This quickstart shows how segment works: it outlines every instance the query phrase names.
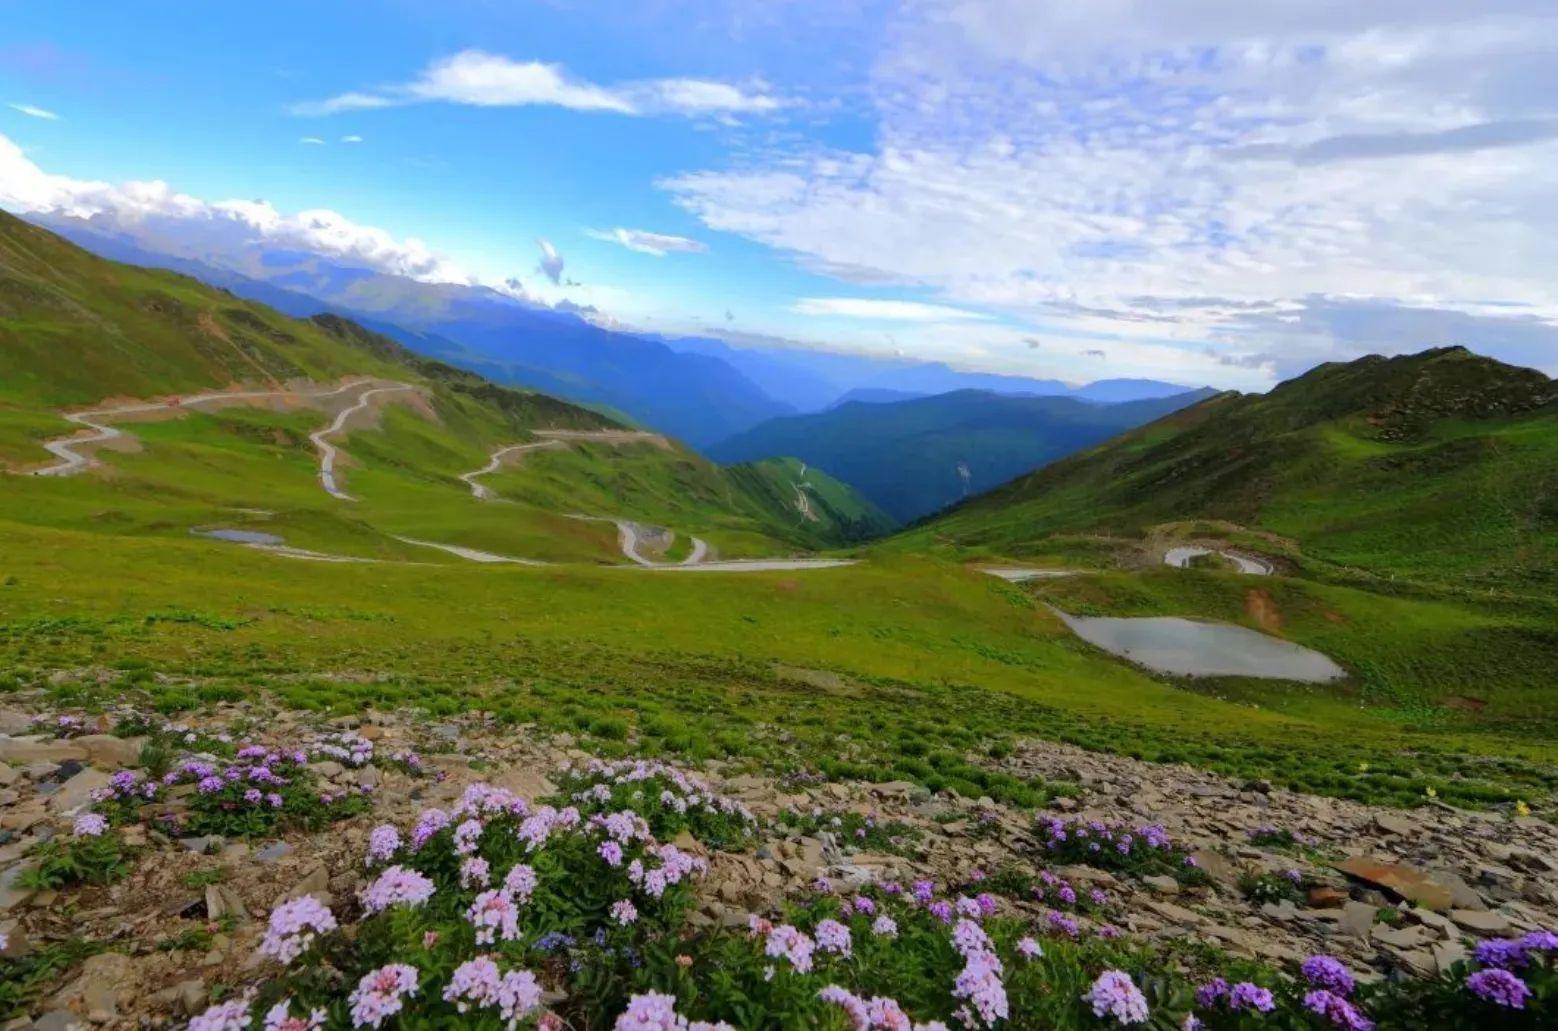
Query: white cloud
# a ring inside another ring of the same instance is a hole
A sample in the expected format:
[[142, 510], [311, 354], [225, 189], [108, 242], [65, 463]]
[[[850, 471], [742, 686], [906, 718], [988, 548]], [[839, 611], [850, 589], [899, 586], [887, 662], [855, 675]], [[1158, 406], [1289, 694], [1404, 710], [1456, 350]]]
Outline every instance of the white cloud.
[[321, 146], [325, 145], [325, 140], [321, 138], [313, 136], [305, 136], [300, 138], [298, 142], [305, 145], [317, 145]]
[[800, 298], [791, 309], [800, 314], [812, 316], [828, 316], [889, 321], [930, 322], [973, 320], [983, 320], [988, 317], [979, 313], [946, 306], [909, 301], [840, 297]]
[[610, 230], [586, 229], [585, 235], [597, 239], [618, 244], [631, 250], [660, 257], [670, 253], [704, 253], [708, 246], [700, 241], [684, 237], [641, 230], [618, 227]]
[[543, 238], [537, 238], [537, 243], [541, 251], [541, 258], [538, 264], [538, 271], [542, 272], [554, 285], [560, 284], [565, 264], [564, 259], [551, 242]]
[[773, 111], [784, 104], [780, 99], [723, 82], [686, 78], [646, 80], [608, 87], [573, 78], [560, 65], [535, 61], [521, 61], [471, 48], [431, 62], [415, 80], [370, 91], [353, 91], [318, 101], [303, 102], [292, 107], [293, 114], [314, 116], [424, 102], [442, 102], [485, 107], [506, 107], [540, 105], [631, 115], [675, 114], [724, 117]]
[[358, 144], [364, 142], [364, 138], [362, 136], [353, 134], [355, 135], [347, 135], [340, 137], [340, 142], [346, 144]]
[[[1116, 340], [1153, 341], [1197, 363], [1211, 341], [1222, 364], [1264, 365], [1272, 376], [1294, 369], [1285, 352], [1313, 359], [1352, 353], [1362, 339], [1357, 319], [1298, 318], [1303, 348], [1268, 348], [1251, 330], [1347, 298], [1432, 314], [1444, 327], [1451, 312], [1488, 317], [1488, 302], [1520, 301], [1528, 321], [1558, 327], [1558, 180], [1558, 8], [1531, 0], [1381, 2], [1344, 5], [1287, 0], [1233, 7], [1215, 0], [1165, 4], [1151, 0], [917, 0], [906, 5], [873, 69], [868, 98], [875, 127], [871, 146], [851, 151], [785, 140], [740, 156], [737, 164], [670, 177], [660, 185], [709, 227], [762, 242], [812, 270], [850, 282], [915, 284], [949, 304], [999, 311], [1053, 338], [1053, 329], [1096, 337], [1113, 362], [1128, 353]], [[1455, 322], [1467, 346], [1503, 338], [1491, 322]], [[1558, 370], [1558, 346], [1541, 363]]]
[[125, 235], [147, 249], [174, 256], [212, 262], [240, 272], [251, 272], [265, 250], [290, 249], [328, 256], [354, 266], [428, 282], [479, 284], [478, 278], [414, 237], [398, 238], [383, 229], [356, 223], [339, 213], [321, 208], [284, 214], [265, 201], [239, 200], [209, 202], [178, 192], [163, 181], [130, 181], [118, 185], [49, 174], [32, 162], [12, 140], [0, 134], [0, 207], [21, 213], [81, 220], [101, 231]]
[[53, 121], [59, 119], [59, 115], [52, 111], [34, 105], [23, 103], [9, 103], [9, 107], [20, 113], [34, 118]]

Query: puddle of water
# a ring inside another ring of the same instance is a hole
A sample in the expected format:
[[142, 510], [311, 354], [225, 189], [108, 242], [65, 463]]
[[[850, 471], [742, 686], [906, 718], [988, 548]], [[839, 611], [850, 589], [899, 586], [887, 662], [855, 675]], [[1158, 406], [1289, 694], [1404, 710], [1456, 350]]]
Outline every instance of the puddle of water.
[[1321, 683], [1343, 678], [1346, 671], [1324, 654], [1247, 628], [1225, 624], [1197, 622], [1176, 617], [1121, 618], [1115, 617], [1077, 617], [1053, 610], [1080, 637], [1098, 647], [1157, 672], [1179, 676], [1237, 676]]
[[278, 546], [284, 544], [284, 538], [275, 535], [254, 531], [224, 528], [207, 530], [197, 529], [190, 530], [194, 535], [238, 543], [268, 546]]

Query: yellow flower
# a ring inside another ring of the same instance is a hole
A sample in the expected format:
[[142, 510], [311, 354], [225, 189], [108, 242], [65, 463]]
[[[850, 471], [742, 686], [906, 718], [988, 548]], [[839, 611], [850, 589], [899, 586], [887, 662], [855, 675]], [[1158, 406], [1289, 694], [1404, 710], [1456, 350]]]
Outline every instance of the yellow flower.
[[1425, 794], [1427, 798], [1432, 799], [1437, 798], [1437, 792], [1431, 785], [1425, 789]]
[[1357, 768], [1359, 772], [1367, 772], [1371, 765], [1367, 762], [1358, 762]]
[[1525, 817], [1531, 815], [1531, 810], [1528, 804], [1522, 800], [1517, 800], [1514, 809], [1515, 815], [1519, 817]]

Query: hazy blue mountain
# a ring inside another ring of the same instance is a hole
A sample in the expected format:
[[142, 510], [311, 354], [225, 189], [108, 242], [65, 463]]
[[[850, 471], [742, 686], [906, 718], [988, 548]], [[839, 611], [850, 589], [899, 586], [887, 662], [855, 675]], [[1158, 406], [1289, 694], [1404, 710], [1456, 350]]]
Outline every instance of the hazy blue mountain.
[[1167, 397], [1185, 393], [1189, 388], [1182, 385], [1148, 379], [1120, 378], [1094, 381], [1072, 391], [1071, 396], [1086, 400], [1103, 403], [1117, 403]]
[[828, 411], [773, 419], [707, 449], [710, 456], [721, 462], [749, 461], [778, 456], [796, 456], [854, 487], [891, 516], [905, 523], [1210, 396], [1214, 391], [1205, 389], [1166, 397], [1104, 405], [1069, 397], [1010, 396], [987, 391], [965, 390], [891, 403], [849, 402]]
[[902, 398], [933, 395], [971, 389], [1009, 395], [1068, 396], [1110, 403], [1171, 396], [1192, 389], [1188, 386], [1147, 379], [1109, 379], [1077, 387], [1058, 380], [965, 371], [941, 363], [837, 353], [768, 343], [734, 344], [717, 338], [664, 338], [665, 343], [677, 350], [717, 357], [746, 374], [774, 397], [802, 412], [817, 412], [855, 398], [859, 390], [894, 392]]
[[832, 408], [854, 402], [873, 404], [892, 403], [916, 399], [927, 395], [914, 392], [870, 387], [853, 389], [840, 396], [828, 407]]
[[341, 265], [312, 254], [266, 252], [237, 270], [224, 263], [153, 251], [134, 238], [69, 219], [48, 219], [47, 226], [101, 256], [125, 262], [173, 269], [298, 317], [330, 312], [354, 319], [418, 351], [463, 366], [502, 383], [524, 386], [611, 410], [700, 447], [796, 408], [773, 399], [751, 379], [716, 357], [676, 351], [656, 339], [597, 326], [577, 311], [551, 309], [481, 287], [425, 282]]

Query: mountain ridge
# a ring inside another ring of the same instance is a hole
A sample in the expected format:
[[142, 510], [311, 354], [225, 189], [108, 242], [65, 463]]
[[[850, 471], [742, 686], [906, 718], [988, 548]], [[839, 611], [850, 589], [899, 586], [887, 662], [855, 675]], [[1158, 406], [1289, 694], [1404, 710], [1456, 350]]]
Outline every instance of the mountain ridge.
[[1007, 553], [1037, 552], [1050, 535], [1095, 533], [1137, 538], [1159, 524], [1188, 520], [1221, 521], [1295, 540], [1310, 557], [1395, 575], [1546, 582], [1558, 571], [1558, 382], [1535, 370], [1506, 365], [1459, 347], [1322, 365], [1259, 396], [1224, 392], [958, 504], [910, 531], [954, 546], [990, 548]]
[[781, 417], [708, 448], [710, 455], [723, 461], [740, 461], [783, 454], [796, 456], [851, 484], [898, 521], [908, 521], [1025, 472], [1035, 467], [1200, 398], [1199, 391], [1168, 398], [1104, 405], [1068, 397], [1012, 395], [969, 389], [907, 400], [883, 402], [852, 401], [820, 413]]

